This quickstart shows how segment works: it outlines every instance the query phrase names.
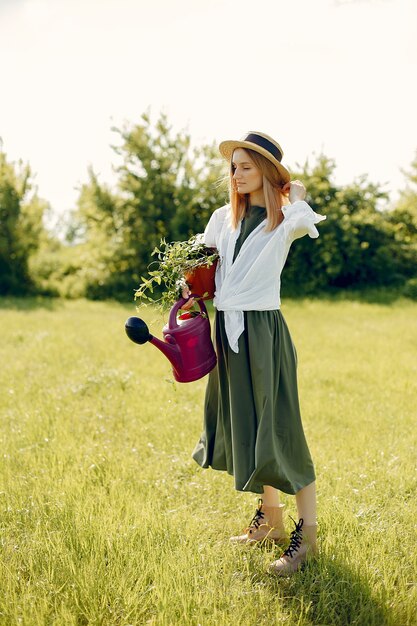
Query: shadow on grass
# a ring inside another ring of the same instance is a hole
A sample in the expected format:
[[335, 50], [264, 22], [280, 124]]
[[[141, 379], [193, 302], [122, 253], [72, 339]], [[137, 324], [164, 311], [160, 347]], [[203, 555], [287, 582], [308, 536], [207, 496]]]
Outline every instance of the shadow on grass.
[[[58, 310], [64, 306], [66, 302], [76, 302], [76, 300], [46, 296], [25, 296], [21, 297], [15, 296], [0, 296], [0, 310], [6, 310], [29, 311], [43, 309], [53, 311]], [[136, 305], [134, 301], [130, 302], [124, 302], [110, 299], [108, 300], [85, 300], [85, 302], [92, 302], [108, 303], [114, 306], [117, 306], [128, 312], [132, 310], [134, 315]]]
[[27, 296], [23, 297], [11, 296], [0, 297], [0, 310], [9, 310], [28, 311], [40, 309], [53, 310], [59, 309], [62, 305], [62, 299], [40, 296]]
[[400, 289], [378, 287], [358, 290], [350, 289], [338, 289], [316, 292], [309, 294], [298, 294], [284, 288], [283, 286], [282, 293], [282, 298], [292, 300], [302, 300], [307, 299], [331, 302], [342, 302], [351, 301], [371, 304], [390, 305], [397, 301], [406, 298]]
[[282, 607], [290, 613], [300, 615], [299, 624], [305, 626], [344, 626], [348, 625], [364, 626], [382, 626], [406, 624], [408, 618], [399, 614], [398, 610], [393, 611], [379, 598], [375, 597], [366, 579], [354, 572], [344, 561], [322, 555], [315, 560], [308, 563], [303, 570], [290, 577], [277, 577], [272, 574], [268, 575], [268, 586], [278, 597], [277, 599]]

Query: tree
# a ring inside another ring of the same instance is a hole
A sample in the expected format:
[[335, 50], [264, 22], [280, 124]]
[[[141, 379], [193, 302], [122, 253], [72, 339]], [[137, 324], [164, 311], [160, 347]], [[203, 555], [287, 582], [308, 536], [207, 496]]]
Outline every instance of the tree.
[[398, 202], [389, 217], [390, 221], [394, 226], [396, 231], [396, 239], [402, 246], [414, 251], [410, 255], [415, 256], [417, 248], [417, 151], [415, 157], [411, 165], [411, 171], [402, 171], [406, 178], [406, 187], [401, 193]]
[[119, 134], [123, 145], [114, 149], [122, 157], [122, 164], [118, 169], [119, 179], [117, 188], [113, 193], [107, 186], [100, 183], [94, 171], [90, 169], [88, 183], [82, 186], [75, 216], [84, 239], [82, 274], [86, 284], [86, 295], [93, 297], [129, 297], [140, 282], [140, 278], [152, 260], [151, 253], [163, 237], [170, 241], [187, 239], [190, 235], [203, 229], [212, 211], [225, 201], [225, 192], [216, 184], [222, 173], [223, 164], [213, 145], [192, 149], [190, 136], [184, 132], [174, 134], [163, 113], [153, 126], [148, 114], [143, 114], [141, 124], [113, 130]]
[[286, 268], [283, 278], [284, 291], [288, 293], [311, 293], [321, 289], [336, 288], [359, 288], [384, 285], [388, 286], [401, 285], [410, 274], [411, 258], [415, 257], [407, 243], [399, 239], [393, 212], [379, 209], [381, 201], [387, 201], [387, 194], [381, 190], [364, 176], [360, 177], [350, 185], [338, 186], [332, 180], [336, 162], [321, 154], [312, 167], [307, 160], [296, 175], [306, 184], [308, 192], [307, 200], [315, 211], [326, 215], [328, 219], [319, 226], [320, 236], [313, 244], [305, 238], [297, 242], [290, 251]]
[[411, 171], [402, 171], [406, 178], [406, 187], [401, 193], [398, 201], [394, 209], [390, 214], [388, 218], [394, 230], [396, 243], [396, 253], [401, 255], [404, 263], [408, 279], [404, 289], [404, 294], [417, 300], [417, 151], [415, 157], [411, 165]]
[[26, 294], [34, 291], [34, 282], [29, 271], [29, 258], [38, 249], [41, 238], [44, 233], [43, 216], [48, 207], [46, 203], [38, 197], [31, 181], [31, 171], [29, 165], [24, 165], [20, 160], [18, 164], [9, 163], [0, 145], [0, 291], [0, 295], [11, 294]]

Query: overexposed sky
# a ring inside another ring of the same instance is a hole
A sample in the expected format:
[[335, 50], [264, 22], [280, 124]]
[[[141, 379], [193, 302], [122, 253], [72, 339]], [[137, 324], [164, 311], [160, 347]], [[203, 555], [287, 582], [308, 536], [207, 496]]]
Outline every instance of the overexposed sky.
[[417, 151], [417, 0], [0, 0], [0, 136], [9, 159], [30, 162], [40, 193], [60, 213], [74, 206], [77, 195], [76, 187], [87, 179], [87, 168], [90, 163], [104, 181], [113, 182], [112, 164], [118, 162], [109, 145], [118, 141], [110, 126], [121, 126], [124, 121], [137, 122], [149, 106], [154, 117], [164, 110], [176, 131], [187, 127], [195, 144], [241, 137], [247, 130], [260, 130], [276, 138], [285, 150], [284, 163], [291, 167], [322, 151], [337, 162], [336, 181], [344, 184], [367, 172], [372, 182], [383, 183], [393, 199], [405, 182], [399, 168], [408, 168]]

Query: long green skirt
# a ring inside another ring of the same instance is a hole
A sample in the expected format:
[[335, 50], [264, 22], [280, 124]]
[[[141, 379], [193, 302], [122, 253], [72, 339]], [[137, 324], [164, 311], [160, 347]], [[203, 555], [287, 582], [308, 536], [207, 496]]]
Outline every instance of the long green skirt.
[[289, 494], [294, 494], [315, 480], [314, 467], [305, 437], [300, 414], [297, 381], [297, 354], [281, 310], [245, 312], [245, 329], [239, 340], [239, 353], [234, 353], [230, 348], [226, 336], [223, 312], [216, 312], [215, 325], [215, 335], [218, 364], [210, 374], [206, 390], [204, 413], [204, 430], [192, 454], [196, 462], [202, 467], [225, 471], [234, 476], [235, 488], [240, 491], [263, 493], [263, 485], [269, 485]]

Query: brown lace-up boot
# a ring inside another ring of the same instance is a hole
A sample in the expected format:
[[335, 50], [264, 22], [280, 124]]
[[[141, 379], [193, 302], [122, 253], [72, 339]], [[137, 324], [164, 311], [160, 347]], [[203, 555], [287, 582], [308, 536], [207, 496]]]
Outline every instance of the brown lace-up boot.
[[317, 553], [317, 524], [308, 526], [305, 526], [302, 517], [297, 524], [294, 520], [295, 528], [290, 535], [290, 544], [278, 560], [274, 561], [269, 567], [269, 572], [279, 576], [287, 576], [297, 571], [308, 558]]
[[231, 537], [230, 541], [235, 544], [255, 544], [266, 541], [283, 542], [287, 540], [287, 537], [283, 523], [283, 511], [284, 505], [282, 504], [276, 507], [264, 507], [262, 499], [258, 499], [258, 507], [249, 525], [241, 535]]

